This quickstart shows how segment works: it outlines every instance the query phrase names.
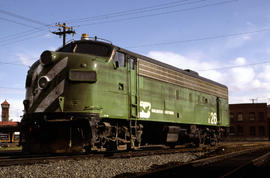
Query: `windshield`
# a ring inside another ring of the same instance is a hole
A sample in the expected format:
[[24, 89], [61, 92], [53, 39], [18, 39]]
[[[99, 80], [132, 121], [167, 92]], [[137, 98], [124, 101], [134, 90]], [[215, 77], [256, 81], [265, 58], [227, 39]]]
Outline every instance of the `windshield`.
[[112, 52], [112, 47], [103, 43], [96, 42], [90, 41], [85, 41], [83, 42], [79, 42], [71, 43], [63, 47], [56, 51], [61, 52], [69, 52], [74, 53], [72, 52], [79, 53], [88, 54], [105, 57], [110, 57], [110, 56]]

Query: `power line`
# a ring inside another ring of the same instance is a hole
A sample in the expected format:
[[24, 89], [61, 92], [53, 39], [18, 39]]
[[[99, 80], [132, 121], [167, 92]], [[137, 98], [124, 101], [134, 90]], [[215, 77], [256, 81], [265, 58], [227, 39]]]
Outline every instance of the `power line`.
[[29, 17], [25, 17], [11, 12], [9, 12], [5, 10], [0, 9], [0, 13], [8, 15], [19, 19], [27, 21], [33, 23], [44, 26], [46, 26], [46, 27], [50, 25], [44, 23], [43, 22], [28, 18]]
[[[0, 59], [0, 64], [7, 65], [11, 65], [25, 67], [29, 67], [29, 68], [32, 66], [28, 65], [27, 65], [20, 63], [6, 62], [2, 59]], [[30, 60], [35, 60], [39, 58], [40, 57], [36, 57], [34, 58], [30, 58]]]
[[[11, 55], [5, 55], [6, 58], [14, 58], [11, 60], [5, 60], [2, 58], [0, 58], [0, 62], [4, 62], [8, 61], [10, 63], [16, 62], [20, 61], [21, 62], [19, 58], [18, 60], [19, 55], [17, 54], [18, 55], [13, 54]], [[35, 60], [39, 59], [39, 56], [34, 56], [36, 57], [29, 57], [28, 60]], [[22, 63], [18, 63], [16, 64], [20, 64]]]
[[263, 29], [252, 31], [247, 32], [233, 33], [221, 35], [211, 36], [198, 38], [183, 40], [174, 41], [170, 41], [158, 43], [153, 43], [141, 45], [135, 46], [128, 46], [124, 48], [137, 48], [146, 47], [157, 46], [170, 45], [184, 43], [188, 43], [192, 42], [201, 41], [217, 39], [231, 37], [244, 35], [249, 34], [264, 32], [270, 31], [270, 28], [265, 28]]
[[0, 61], [1, 64], [14, 65], [24, 65], [19, 63], [14, 63], [4, 62]]
[[[206, 5], [189, 8], [177, 10], [166, 12], [153, 14], [147, 15], [138, 16], [134, 17], [118, 19], [109, 21], [105, 21], [88, 24], [86, 24], [78, 25], [77, 27], [81, 26], [94, 25], [108, 23], [124, 21], [128, 20], [144, 18], [145, 17], [149, 17], [153, 16], [169, 14], [174, 13], [191, 10], [203, 8], [211, 6], [214, 6], [221, 5], [238, 1], [239, 0], [226, 0], [228, 1], [223, 1], [218, 3], [206, 4]], [[32, 38], [25, 38], [17, 40], [16, 36], [12, 38], [16, 38], [16, 41], [11, 43], [14, 43], [27, 40]], [[189, 2], [189, 4], [204, 1], [208, 1], [206, 0], [199, 0], [201, 1]], [[136, 11], [148, 8], [150, 7], [144, 7], [146, 8], [136, 9], [135, 9]], [[8, 43], [4, 43], [3, 45], [9, 45], [10, 43], [9, 41]], [[20, 15], [12, 14], [13, 16], [17, 17]], [[44, 27], [45, 26], [49, 26], [49, 25], [42, 23]], [[26, 18], [27, 19], [31, 21], [33, 20], [31, 19]], [[21, 34], [17, 34], [18, 37], [21, 38], [19, 35]], [[0, 13], [4, 11], [2, 10], [0, 10]], [[19, 16], [22, 17], [24, 20], [25, 18], [25, 17]], [[28, 34], [31, 36], [34, 34], [32, 33], [33, 34]], [[168, 3], [164, 4], [166, 5], [170, 4]], [[36, 33], [40, 32], [38, 31], [34, 32]], [[184, 2], [185, 0], [181, 1], [180, 2]], [[152, 8], [156, 6], [153, 6], [151, 7]], [[124, 12], [128, 12], [126, 11], [121, 11]], [[21, 36], [24, 37], [25, 37], [25, 35]], [[157, 4], [156, 7], [159, 6]], [[11, 16], [11, 13], [7, 13], [10, 14]], [[184, 3], [182, 3], [183, 6]], [[186, 4], [188, 4], [187, 2]], [[119, 13], [121, 13], [120, 11]], [[116, 12], [115, 14], [117, 14]], [[41, 24], [40, 22], [39, 24]]]
[[10, 87], [0, 86], [0, 89], [8, 89], [21, 90], [26, 90], [23, 88]]
[[[5, 46], [12, 45], [16, 43], [22, 42], [28, 40], [35, 39], [35, 37], [40, 37], [41, 35], [42, 34], [35, 35], [35, 33], [27, 35], [22, 35], [20, 39], [13, 41], [15, 40], [11, 41], [13, 40], [6, 40], [1, 43], [3, 44], [0, 44], [1, 46]], [[25, 37], [28, 37], [26, 38], [22, 38]], [[30, 35], [30, 39], [29, 37]], [[9, 42], [6, 42], [7, 41]]]
[[236, 68], [248, 66], [251, 66], [265, 64], [269, 64], [270, 62], [270, 61], [266, 61], [258, 63], [253, 63], [240, 65], [236, 65], [228, 66], [217, 68], [208, 69], [196, 70], [197, 71], [205, 71], [218, 70], [222, 70]]
[[39, 31], [35, 30], [29, 30], [25, 31], [19, 32], [12, 34], [0, 37], [0, 41], [7, 40], [14, 38], [15, 38], [19, 37], [23, 35], [24, 36], [26, 34], [31, 34], [39, 32], [40, 30]]
[[[40, 33], [46, 30], [41, 29], [43, 28], [41, 27], [39, 28], [35, 28], [39, 31], [32, 31], [34, 30], [28, 31], [27, 31], [15, 34], [15, 36], [11, 36], [11, 38], [7, 39], [5, 39], [9, 37], [7, 36], [2, 38], [2, 40], [0, 37], [0, 44], [1, 46], [5, 46], [16, 43], [32, 39], [35, 37], [40, 37], [41, 34], [37, 35], [34, 35]], [[66, 33], [72, 33], [70, 32], [74, 33], [73, 32], [75, 33], [72, 28], [66, 31]], [[54, 32], [57, 33], [61, 33], [59, 32]], [[21, 33], [25, 33], [26, 34], [21, 34]], [[25, 38], [26, 37], [28, 38]]]
[[163, 12], [152, 14], [138, 16], [125, 18], [118, 19], [107, 21], [96, 22], [88, 24], [83, 24], [75, 26], [76, 27], [85, 26], [101, 24], [116, 22], [118, 22], [130, 20], [143, 18], [147, 17], [151, 17], [155, 16], [164, 15], [175, 13], [179, 13], [181, 12], [193, 10], [198, 9], [214, 6], [224, 5], [225, 4], [232, 3], [237, 1], [239, 0], [226, 0], [221, 2], [208, 4], [200, 6], [188, 8], [175, 10], [171, 11]]
[[[12, 12], [9, 12], [5, 10], [0, 9], [0, 13], [16, 18], [22, 20], [36, 24], [40, 25], [38, 26], [40, 27], [34, 27], [30, 25], [24, 23], [9, 19], [1, 17], [0, 18], [2, 20], [8, 21], [16, 24], [21, 25], [28, 27], [30, 27], [39, 31], [28, 31], [20, 33], [16, 33], [15, 35], [11, 35], [0, 38], [1, 40], [2, 41], [4, 40], [2, 39], [9, 40], [15, 38], [17, 38], [16, 39], [21, 37], [20, 35], [24, 35], [22, 37], [25, 37], [25, 34], [23, 33], [28, 33], [32, 35], [35, 33], [37, 33], [43, 30], [44, 27], [48, 28], [50, 25], [51, 24], [46, 24], [40, 21], [36, 20], [16, 14]], [[40, 26], [41, 24], [41, 28]], [[25, 38], [24, 39], [25, 41]]]
[[8, 19], [6, 18], [0, 17], [0, 20], [8, 21], [9, 22], [20, 25], [31, 28], [37, 29], [37, 28], [27, 24], [15, 21], [15, 20]]
[[[0, 39], [0, 43], [7, 45], [8, 44], [12, 43], [12, 44], [17, 42], [24, 41], [30, 39], [34, 38], [32, 37], [37, 37], [41, 35], [41, 34], [37, 36], [36, 34], [46, 31], [46, 32], [49, 30], [42, 29], [45, 27], [40, 27], [38, 28], [37, 26], [36, 30], [29, 30], [21, 32], [16, 33], [11, 35], [4, 36], [1, 38]], [[29, 37], [30, 35], [30, 38], [26, 38], [24, 37]]]
[[44, 31], [47, 31], [47, 29], [45, 30], [44, 27], [33, 27], [34, 29], [21, 32], [19, 32], [14, 34], [8, 35], [1, 37], [0, 36], [0, 41], [1, 41], [0, 43], [5, 43], [7, 41], [11, 42], [12, 43], [11, 39], [12, 41], [14, 38], [16, 42], [19, 38], [20, 41], [20, 38], [24, 38], [24, 40], [26, 36], [32, 36], [36, 34]]
[[0, 61], [0, 64], [7, 65], [12, 65], [24, 67], [30, 67], [30, 66], [22, 64], [17, 63], [13, 63], [5, 62]]
[[[180, 5], [183, 5], [195, 3], [203, 1], [208, 1], [206, 0], [201, 0], [193, 2], [191, 2], [183, 4], [183, 2], [187, 1], [189, 0], [183, 0], [181, 1], [176, 1], [168, 3], [159, 4], [154, 6], [150, 6], [142, 8], [135, 9], [123, 11], [111, 13], [105, 14], [103, 15], [90, 17], [86, 18], [79, 19], [67, 20], [71, 22], [75, 20], [78, 21], [85, 21], [91, 19], [95, 19], [95, 20], [99, 19], [99, 20], [103, 18], [108, 18], [109, 15], [110, 19], [114, 14], [114, 16], [117, 15], [128, 15], [123, 13], [126, 13], [131, 14], [132, 12], [137, 11], [137, 13], [140, 12], [142, 12], [142, 10], [145, 10], [150, 8], [150, 10], [154, 8], [171, 5], [179, 5], [179, 3], [181, 3]], [[27, 32], [23, 32], [15, 34], [0, 38], [2, 40], [8, 38], [9, 38], [10, 41], [10, 37], [15, 38], [20, 37], [22, 34], [27, 33], [33, 33], [33, 31], [25, 31]], [[35, 29], [41, 30], [41, 28], [37, 28]], [[34, 31], [35, 33], [39, 31]], [[167, 8], [169, 7], [164, 7]]]
[[115, 12], [110, 13], [97, 16], [95, 16], [79, 19], [68, 20], [66, 21], [70, 23], [74, 21], [78, 22], [82, 22], [92, 20], [96, 21], [99, 20], [107, 19], [120, 16], [123, 16], [136, 14], [140, 14], [142, 13], [155, 11], [170, 8], [174, 8], [180, 6], [193, 4], [202, 2], [208, 0], [201, 0], [190, 2], [185, 2], [189, 0], [184, 0], [180, 1], [174, 1], [169, 3], [165, 3], [152, 6], [149, 6], [141, 8], [127, 10], [123, 11]]

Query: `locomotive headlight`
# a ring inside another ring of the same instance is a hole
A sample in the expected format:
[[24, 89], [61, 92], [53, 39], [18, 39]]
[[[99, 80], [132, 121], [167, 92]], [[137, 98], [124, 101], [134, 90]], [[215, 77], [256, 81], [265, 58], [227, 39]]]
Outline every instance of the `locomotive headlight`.
[[50, 81], [50, 80], [47, 76], [43, 76], [38, 80], [38, 84], [39, 88], [43, 89], [47, 87]]
[[56, 58], [57, 57], [55, 53], [47, 50], [48, 51], [45, 51], [41, 54], [40, 59], [40, 63], [45, 66], [51, 64]]

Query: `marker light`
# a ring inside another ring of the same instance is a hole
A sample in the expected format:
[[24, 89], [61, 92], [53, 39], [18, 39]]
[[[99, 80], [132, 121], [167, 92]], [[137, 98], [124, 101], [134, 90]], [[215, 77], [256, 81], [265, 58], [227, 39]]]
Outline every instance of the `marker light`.
[[56, 59], [56, 55], [52, 52], [47, 50], [48, 51], [45, 51], [41, 54], [40, 59], [40, 63], [45, 66], [50, 64], [51, 63]]
[[89, 38], [88, 34], [84, 33], [83, 33], [81, 37], [81, 40], [89, 40]]

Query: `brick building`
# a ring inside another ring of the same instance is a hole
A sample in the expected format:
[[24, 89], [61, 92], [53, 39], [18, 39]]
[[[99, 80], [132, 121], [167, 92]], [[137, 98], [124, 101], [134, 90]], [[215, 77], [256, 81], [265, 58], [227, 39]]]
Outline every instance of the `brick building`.
[[268, 112], [268, 108], [266, 103], [247, 103], [245, 104], [231, 104], [229, 105], [230, 115], [230, 134], [229, 139], [232, 140], [265, 140], [269, 140], [269, 129]]
[[0, 124], [0, 143], [6, 142], [4, 143], [11, 143], [15, 141], [15, 140], [19, 141], [17, 140], [19, 139], [15, 139], [15, 132], [18, 132], [19, 130], [18, 126], [18, 122], [15, 122], [9, 121], [9, 111], [10, 105], [6, 100], [1, 104], [2, 112], [2, 118]]

